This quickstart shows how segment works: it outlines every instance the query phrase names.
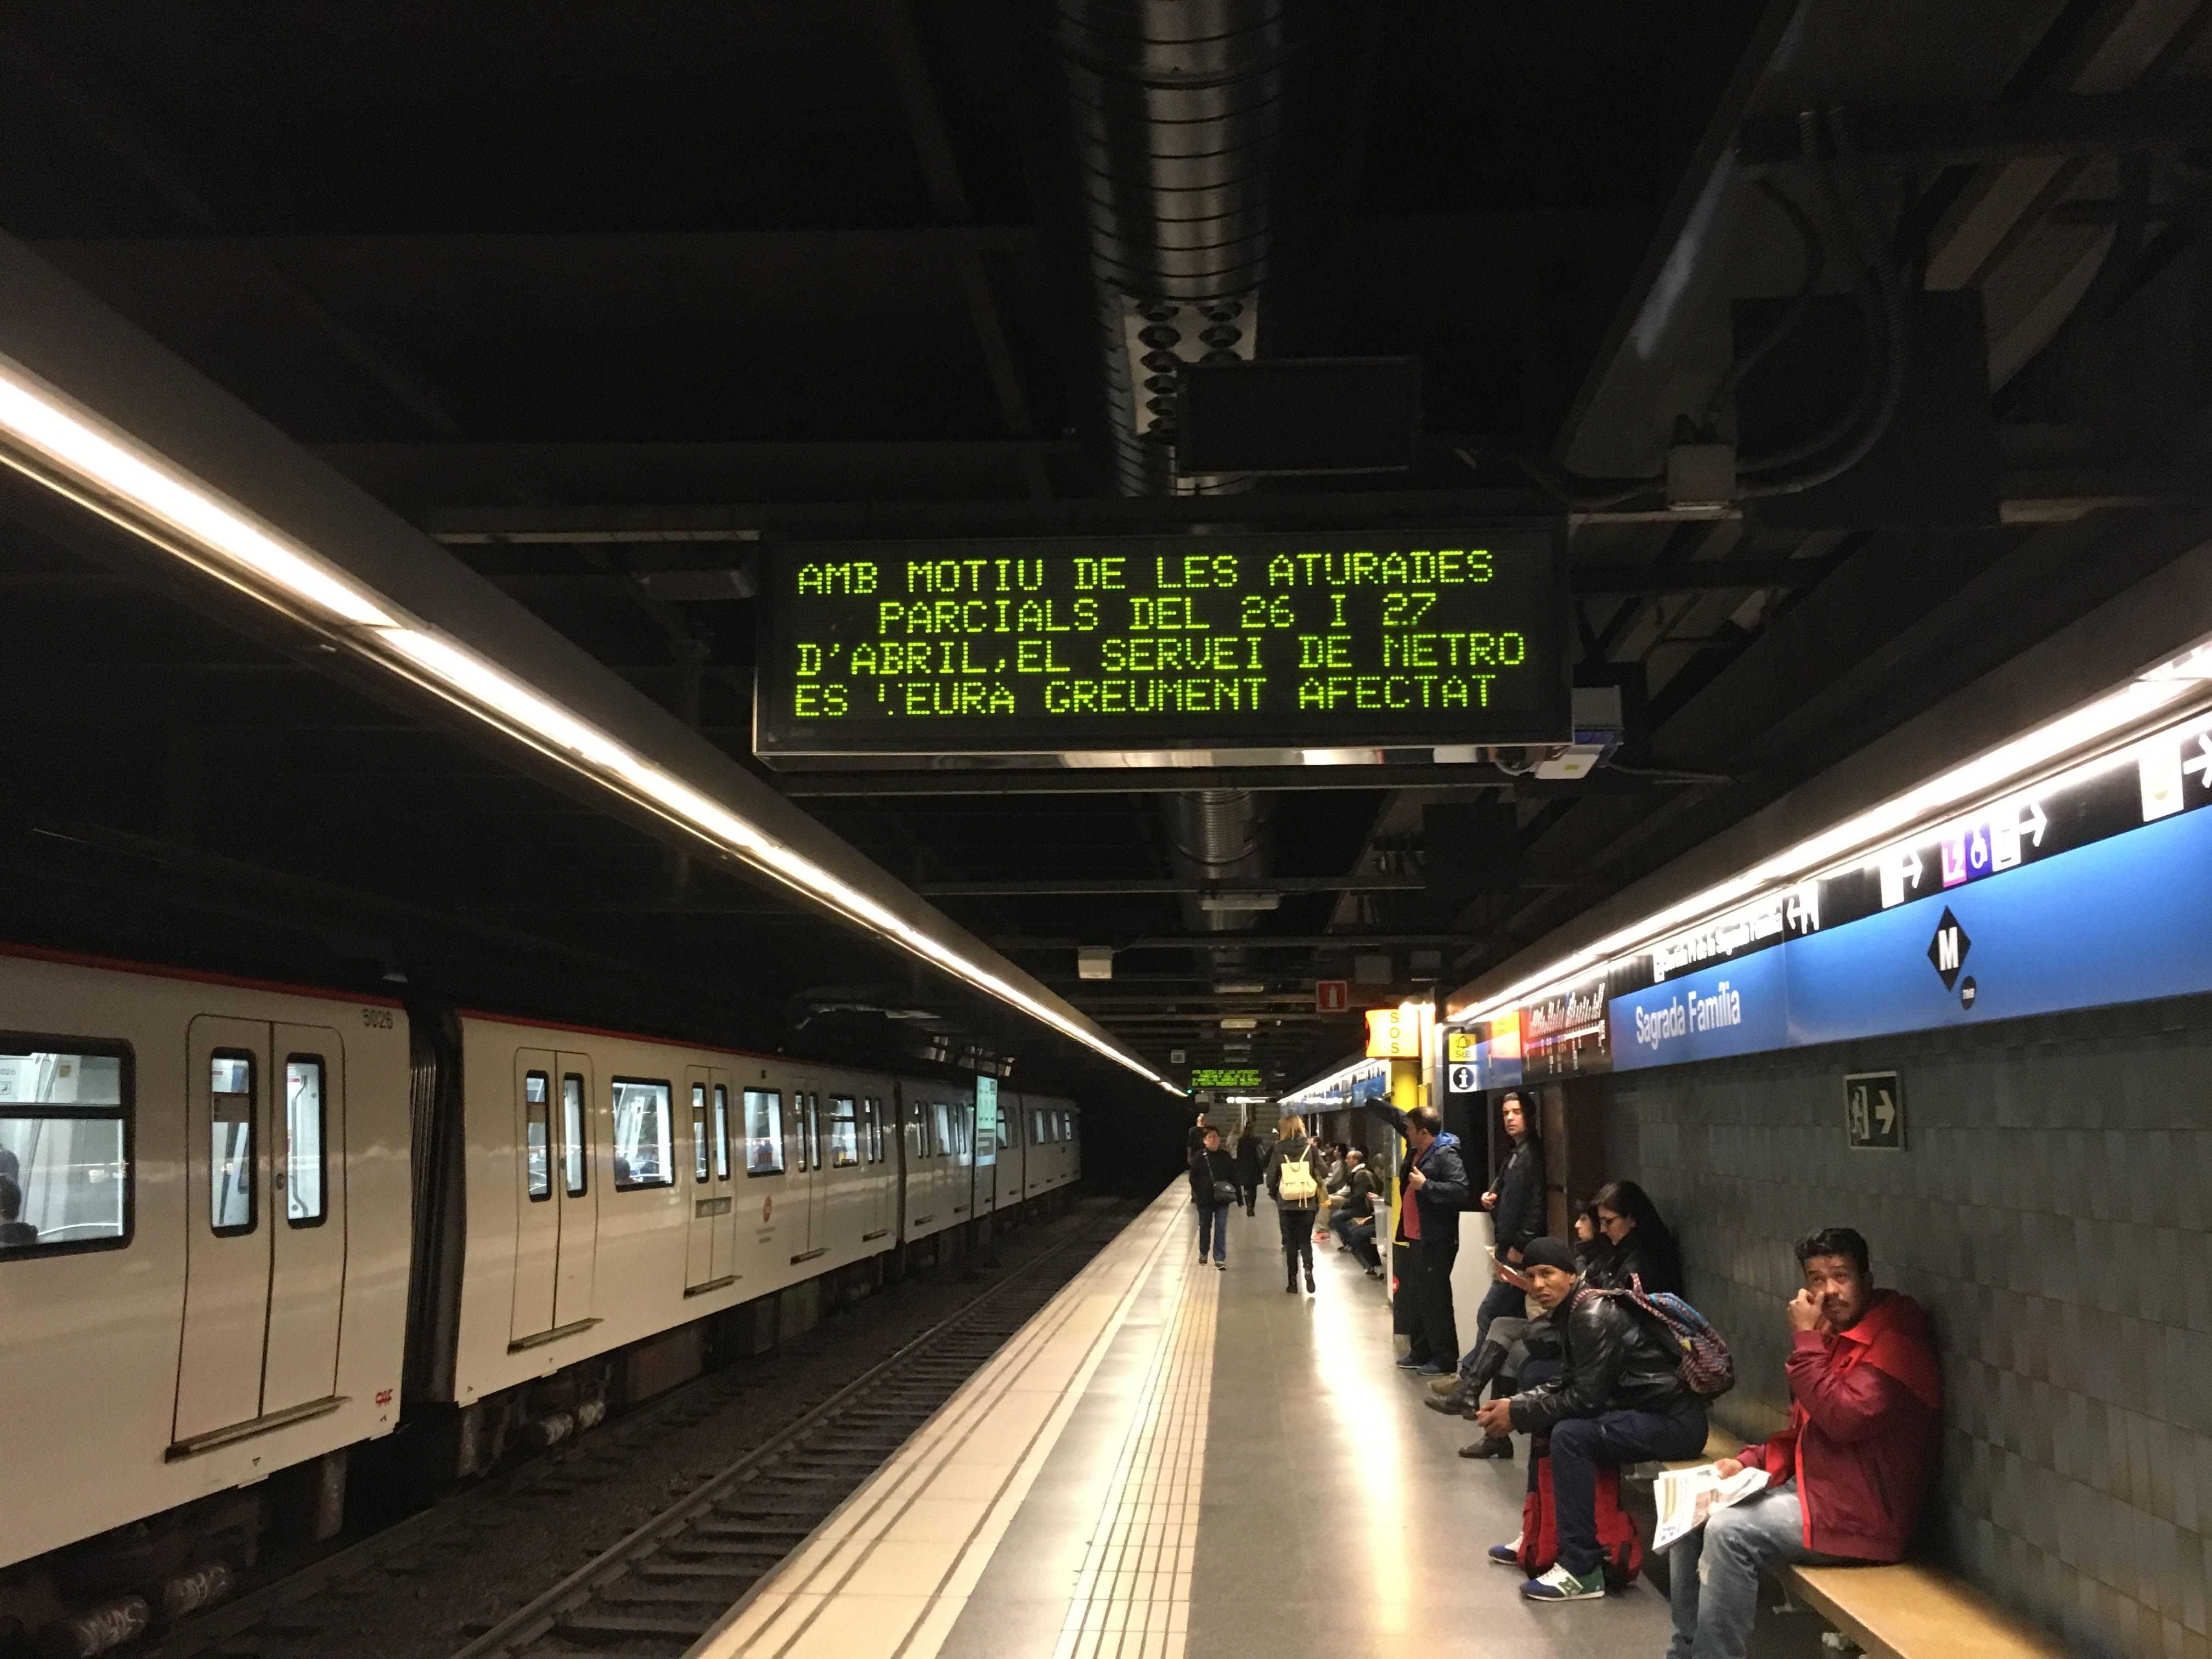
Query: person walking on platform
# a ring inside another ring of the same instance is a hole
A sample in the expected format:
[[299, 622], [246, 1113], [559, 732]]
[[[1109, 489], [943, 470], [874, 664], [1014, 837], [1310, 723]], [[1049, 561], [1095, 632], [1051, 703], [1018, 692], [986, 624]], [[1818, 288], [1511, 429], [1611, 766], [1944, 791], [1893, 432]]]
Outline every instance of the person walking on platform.
[[1404, 1252], [1398, 1293], [1406, 1299], [1409, 1350], [1400, 1368], [1439, 1376], [1454, 1368], [1459, 1354], [1450, 1277], [1459, 1246], [1459, 1215], [1470, 1191], [1459, 1139], [1442, 1128], [1441, 1116], [1430, 1106], [1404, 1111], [1380, 1100], [1367, 1102], [1365, 1110], [1390, 1125], [1405, 1140], [1407, 1155], [1401, 1159], [1396, 1245]]
[[1191, 1154], [1188, 1173], [1197, 1224], [1198, 1259], [1202, 1265], [1210, 1249], [1216, 1267], [1225, 1271], [1227, 1217], [1235, 1207], [1239, 1194], [1234, 1158], [1220, 1148], [1218, 1132], [1210, 1127], [1204, 1128], [1200, 1148]]
[[1236, 1144], [1237, 1177], [1245, 1212], [1249, 1215], [1255, 1214], [1257, 1194], [1261, 1182], [1264, 1161], [1261, 1141], [1253, 1122], [1248, 1118]]
[[1276, 1203], [1286, 1273], [1286, 1293], [1297, 1291], [1299, 1268], [1303, 1263], [1305, 1291], [1310, 1296], [1316, 1290], [1311, 1235], [1322, 1186], [1322, 1170], [1317, 1146], [1306, 1138], [1302, 1118], [1288, 1114], [1279, 1123], [1276, 1146], [1267, 1172], [1267, 1191]]

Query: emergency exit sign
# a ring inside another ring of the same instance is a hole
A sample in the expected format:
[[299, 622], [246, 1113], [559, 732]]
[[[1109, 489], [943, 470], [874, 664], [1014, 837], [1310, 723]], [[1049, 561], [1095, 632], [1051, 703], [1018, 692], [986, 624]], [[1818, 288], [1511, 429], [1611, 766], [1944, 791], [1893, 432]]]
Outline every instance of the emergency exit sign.
[[1905, 1127], [1903, 1094], [1899, 1073], [1892, 1071], [1849, 1075], [1844, 1079], [1847, 1140], [1851, 1150], [1903, 1151]]

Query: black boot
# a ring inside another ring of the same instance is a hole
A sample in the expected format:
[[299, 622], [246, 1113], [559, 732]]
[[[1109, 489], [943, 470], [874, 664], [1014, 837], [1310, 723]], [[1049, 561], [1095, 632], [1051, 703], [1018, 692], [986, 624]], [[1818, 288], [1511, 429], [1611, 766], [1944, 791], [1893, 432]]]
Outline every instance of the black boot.
[[1512, 1442], [1509, 1437], [1487, 1437], [1482, 1440], [1462, 1447], [1458, 1455], [1462, 1458], [1474, 1460], [1493, 1459], [1512, 1460], [1514, 1454]]

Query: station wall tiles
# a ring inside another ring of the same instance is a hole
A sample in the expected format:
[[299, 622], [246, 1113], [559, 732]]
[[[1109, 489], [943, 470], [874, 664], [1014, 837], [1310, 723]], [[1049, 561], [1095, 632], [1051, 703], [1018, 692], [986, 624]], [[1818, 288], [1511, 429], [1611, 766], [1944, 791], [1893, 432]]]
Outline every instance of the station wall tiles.
[[[1605, 1091], [1607, 1175], [1641, 1182], [1681, 1234], [1689, 1296], [1730, 1339], [1740, 1382], [1716, 1413], [1729, 1430], [1756, 1438], [1787, 1421], [1785, 1302], [1799, 1284], [1792, 1241], [1820, 1224], [1856, 1225], [1870, 1238], [1877, 1279], [1917, 1297], [1932, 1313], [1948, 1391], [1942, 1463], [1923, 1546], [1990, 1591], [2062, 1631], [2069, 1651], [2144, 1659], [2212, 1655], [2206, 1602], [2212, 1576], [2212, 997], [2203, 994], [1893, 1035], [1640, 1072]], [[1895, 1069], [1905, 1078], [1911, 1127], [1902, 1156], [1846, 1150], [1842, 1078], [1851, 1072]], [[2084, 968], [2137, 978], [2093, 949]], [[1978, 908], [1967, 966], [1982, 960]]]

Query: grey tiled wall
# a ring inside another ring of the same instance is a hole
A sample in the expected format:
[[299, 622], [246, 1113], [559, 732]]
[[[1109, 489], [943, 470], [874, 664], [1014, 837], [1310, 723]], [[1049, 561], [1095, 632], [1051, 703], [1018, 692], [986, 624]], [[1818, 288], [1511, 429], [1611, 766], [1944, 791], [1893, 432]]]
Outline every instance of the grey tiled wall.
[[[1855, 1224], [1870, 1239], [1877, 1279], [1919, 1298], [1935, 1316], [1948, 1395], [1944, 1462], [1926, 1547], [2001, 1598], [2061, 1631], [2073, 1653], [2212, 1659], [2206, 1615], [2212, 1553], [2212, 999], [2195, 998], [1620, 1077], [1606, 1115], [1608, 1162], [1644, 1183], [1682, 1234], [1691, 1298], [1728, 1334], [1738, 1358], [1739, 1386], [1717, 1414], [1727, 1427], [1755, 1437], [1784, 1420], [1784, 1303], [1799, 1280], [1790, 1242], [1817, 1224]], [[1844, 1146], [1843, 1076], [1892, 1068], [1902, 1074], [1908, 1141], [1903, 1153], [1851, 1152]]]

